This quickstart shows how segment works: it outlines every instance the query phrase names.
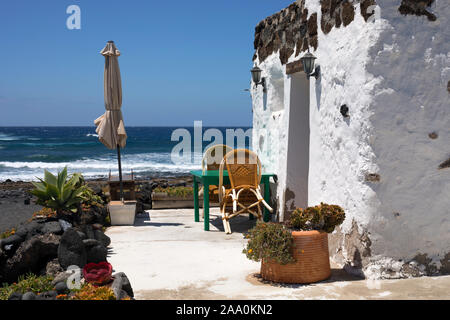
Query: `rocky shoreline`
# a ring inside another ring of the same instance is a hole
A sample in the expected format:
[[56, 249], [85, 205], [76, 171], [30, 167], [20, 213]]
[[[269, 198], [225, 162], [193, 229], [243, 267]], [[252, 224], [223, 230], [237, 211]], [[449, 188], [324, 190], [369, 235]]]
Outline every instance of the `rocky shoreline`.
[[[42, 206], [36, 205], [34, 199], [29, 192], [33, 187], [32, 182], [7, 180], [0, 183], [0, 233], [10, 229], [17, 227], [20, 223], [25, 221], [31, 217], [33, 213], [42, 209]], [[177, 177], [153, 178], [149, 177], [135, 181], [137, 192], [136, 191], [137, 209], [138, 213], [151, 209], [151, 192], [155, 187], [192, 186], [192, 177], [187, 175]], [[107, 187], [108, 183], [106, 179], [86, 179], [87, 184], [98, 194], [106, 198], [108, 197]]]
[[[44, 216], [34, 214], [43, 208], [35, 203], [35, 198], [30, 194], [30, 190], [34, 188], [30, 182], [14, 181], [8, 180], [0, 183], [0, 283], [16, 283], [20, 276], [31, 273], [40, 276], [47, 276], [52, 278], [53, 290], [36, 295], [32, 292], [13, 292], [8, 298], [14, 300], [54, 300], [61, 296], [76, 295], [67, 286], [67, 279], [74, 273], [69, 270], [72, 266], [77, 266], [81, 269], [89, 263], [96, 264], [107, 260], [111, 240], [104, 232], [110, 224], [109, 216], [106, 206], [96, 205], [86, 208], [79, 208], [77, 214], [64, 214], [64, 216]], [[136, 187], [137, 213], [150, 209], [152, 204], [151, 194], [153, 189], [157, 187], [191, 186], [193, 179], [189, 176], [139, 180], [135, 182]], [[124, 272], [119, 272], [112, 275], [112, 279], [107, 285], [113, 292], [117, 300], [126, 299], [133, 299], [133, 291], [130, 283]], [[86, 182], [93, 191], [104, 200], [108, 200], [109, 195], [108, 184], [107, 180], [87, 180]]]
[[[58, 216], [36, 216], [19, 224], [15, 230], [6, 237], [0, 240], [0, 283], [14, 283], [18, 281], [19, 277], [30, 273], [40, 276], [53, 277], [54, 290], [43, 292], [38, 297], [30, 292], [23, 293], [15, 292], [8, 299], [33, 299], [56, 300], [58, 295], [72, 293], [67, 286], [67, 280], [72, 273], [69, 268], [76, 267], [81, 269], [89, 263], [95, 264], [107, 261], [108, 247], [111, 242], [110, 238], [103, 233], [108, 224], [108, 213], [106, 207], [101, 205], [80, 209], [77, 214], [68, 213]], [[121, 286], [128, 286], [129, 282], [125, 275], [121, 273], [113, 275], [111, 287], [117, 299], [133, 298], [132, 290], [126, 290]]]

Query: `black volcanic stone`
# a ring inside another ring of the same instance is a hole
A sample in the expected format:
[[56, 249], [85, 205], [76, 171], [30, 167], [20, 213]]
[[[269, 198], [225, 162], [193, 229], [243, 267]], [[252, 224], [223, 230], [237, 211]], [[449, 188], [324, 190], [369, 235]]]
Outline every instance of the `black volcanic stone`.
[[86, 234], [80, 231], [77, 231], [78, 234], [82, 240], [86, 239], [87, 238]]
[[17, 247], [23, 240], [21, 237], [15, 234], [0, 240], [0, 247], [3, 248], [8, 245], [12, 245], [15, 247]]
[[73, 228], [69, 228], [62, 236], [58, 249], [58, 259], [61, 266], [65, 269], [72, 265], [76, 265], [81, 268], [83, 268], [87, 261], [86, 250], [82, 240], [78, 234]]
[[120, 272], [113, 275], [114, 280], [112, 284], [111, 285], [111, 289], [113, 290], [117, 300], [123, 299], [124, 298], [128, 295], [130, 297], [134, 297], [133, 289], [132, 288], [128, 278], [127, 277], [124, 272]]
[[57, 292], [55, 291], [46, 291], [48, 292], [44, 292], [39, 295], [37, 300], [56, 300]]
[[60, 281], [62, 282], [58, 282], [55, 286], [55, 289], [58, 294], [64, 294], [68, 293], [69, 290], [65, 281]]
[[37, 299], [37, 295], [35, 293], [31, 292], [26, 292], [24, 295], [23, 293], [22, 300], [35, 300]]
[[22, 294], [18, 292], [13, 292], [8, 298], [8, 300], [22, 300]]
[[95, 239], [85, 239], [83, 240], [83, 244], [84, 244], [86, 249], [99, 245], [102, 245], [101, 242]]
[[97, 263], [101, 262], [106, 261], [107, 257], [107, 249], [102, 245], [97, 245], [87, 249], [87, 263]]
[[110, 245], [111, 241], [111, 239], [100, 230], [94, 230], [94, 235], [95, 239], [101, 242], [103, 246], [108, 247]]
[[16, 281], [18, 276], [28, 272], [39, 273], [43, 266], [45, 266], [48, 262], [56, 257], [60, 240], [60, 236], [52, 234], [47, 234], [45, 235], [38, 235], [30, 239], [25, 241], [18, 247], [13, 256], [8, 259], [5, 264], [0, 270], [0, 279], [5, 282], [9, 282]]
[[41, 230], [41, 231], [43, 234], [50, 233], [58, 234], [59, 235], [63, 233], [63, 229], [61, 227], [60, 223], [57, 221], [51, 221], [44, 223], [44, 224]]
[[38, 221], [34, 220], [30, 221], [32, 222], [27, 222], [20, 225], [17, 229], [15, 234], [25, 239], [29, 239], [33, 237], [42, 233], [41, 231], [44, 225], [43, 223], [39, 223]]

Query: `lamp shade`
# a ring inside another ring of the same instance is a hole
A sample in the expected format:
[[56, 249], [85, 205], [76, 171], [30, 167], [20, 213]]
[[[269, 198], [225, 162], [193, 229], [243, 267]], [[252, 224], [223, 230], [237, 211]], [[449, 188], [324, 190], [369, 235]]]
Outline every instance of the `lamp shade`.
[[308, 77], [314, 70], [314, 66], [316, 57], [313, 55], [308, 51], [301, 59], [305, 73], [306, 73]]
[[252, 79], [255, 84], [259, 84], [261, 80], [261, 74], [262, 70], [259, 67], [255, 66], [255, 67], [251, 69]]

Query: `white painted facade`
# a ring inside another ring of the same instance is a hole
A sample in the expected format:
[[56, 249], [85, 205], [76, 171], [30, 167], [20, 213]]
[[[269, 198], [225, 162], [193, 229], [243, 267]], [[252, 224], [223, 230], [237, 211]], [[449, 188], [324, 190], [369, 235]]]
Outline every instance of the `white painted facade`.
[[[450, 252], [450, 168], [438, 170], [438, 166], [450, 157], [450, 94], [446, 86], [450, 78], [450, 3], [446, 0], [436, 0], [431, 9], [438, 18], [433, 22], [422, 16], [402, 15], [398, 12], [398, 1], [380, 1], [376, 9], [380, 17], [371, 22], [365, 22], [357, 3], [354, 20], [347, 27], [333, 28], [326, 36], [320, 28], [321, 14], [319, 0], [305, 0], [310, 14], [318, 13], [318, 50], [311, 49], [321, 68], [321, 77], [307, 80], [304, 72], [286, 75], [286, 65], [281, 64], [278, 52], [271, 55], [258, 65], [266, 78], [267, 90], [265, 95], [261, 86], [252, 86], [253, 114], [253, 150], [257, 152], [266, 171], [277, 174], [278, 179], [271, 192], [277, 202], [277, 217], [282, 221], [289, 208], [317, 205], [321, 202], [341, 205], [346, 210], [346, 219], [341, 228], [343, 234], [349, 233], [355, 221], [360, 233], [365, 232], [370, 236], [371, 261], [363, 267], [365, 276], [380, 277], [380, 266], [401, 276], [400, 266], [421, 254], [426, 254], [438, 271], [445, 255]], [[349, 118], [344, 118], [339, 111], [342, 104], [349, 106]], [[367, 174], [379, 174], [380, 182], [366, 181]], [[437, 139], [430, 139], [429, 133], [437, 133]], [[344, 257], [351, 262], [352, 258], [343, 250]], [[288, 62], [297, 61], [299, 57], [291, 56]]]

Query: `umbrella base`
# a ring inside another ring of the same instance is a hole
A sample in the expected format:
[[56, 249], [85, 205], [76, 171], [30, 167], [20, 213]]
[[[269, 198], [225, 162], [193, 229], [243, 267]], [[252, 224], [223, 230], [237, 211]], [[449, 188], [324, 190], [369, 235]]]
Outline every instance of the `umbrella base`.
[[123, 203], [120, 201], [112, 201], [108, 204], [108, 208], [110, 215], [111, 221], [111, 225], [134, 225], [136, 210], [136, 201], [124, 201]]

